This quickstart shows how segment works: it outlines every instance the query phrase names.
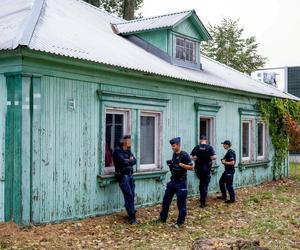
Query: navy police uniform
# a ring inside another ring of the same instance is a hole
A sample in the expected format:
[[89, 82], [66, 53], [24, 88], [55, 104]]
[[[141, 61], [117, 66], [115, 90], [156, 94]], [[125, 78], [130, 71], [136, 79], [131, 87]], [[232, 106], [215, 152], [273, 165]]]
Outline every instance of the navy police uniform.
[[[162, 210], [160, 214], [160, 219], [162, 222], [166, 222], [168, 215], [170, 205], [175, 194], [176, 194], [177, 198], [177, 205], [179, 212], [176, 224], [181, 225], [184, 223], [187, 212], [187, 170], [186, 170], [179, 166], [179, 163], [182, 163], [186, 165], [193, 165], [188, 154], [182, 150], [179, 154], [173, 153], [172, 160], [167, 162], [170, 168], [171, 174], [171, 181], [167, 183], [167, 187], [163, 199]], [[170, 140], [170, 144], [180, 143], [180, 138], [175, 138]]]
[[[221, 177], [219, 181], [219, 184], [222, 195], [225, 200], [227, 199], [226, 188], [228, 192], [230, 197], [230, 201], [235, 201], [235, 194], [233, 186], [233, 179], [235, 171], [235, 169], [233, 165], [225, 165], [225, 170]], [[230, 148], [225, 155], [223, 159], [229, 162], [232, 161], [236, 161], [236, 156], [235, 151]]]
[[136, 163], [136, 159], [133, 155], [131, 151], [132, 150], [125, 150], [121, 147], [117, 147], [114, 151], [113, 155], [113, 159], [115, 167], [115, 175], [119, 183], [119, 185], [123, 194], [125, 203], [125, 207], [130, 220], [133, 221], [135, 220], [135, 207], [134, 203], [135, 193], [135, 185], [134, 180], [132, 175], [133, 173], [133, 167]]
[[210, 182], [211, 176], [211, 171], [212, 163], [211, 156], [214, 156], [215, 154], [213, 147], [207, 144], [199, 144], [201, 145], [197, 145], [192, 151], [191, 154], [194, 158], [195, 155], [197, 158], [195, 162], [195, 169], [198, 179], [199, 177], [200, 182], [199, 186], [200, 196], [200, 202], [202, 206], [205, 206], [207, 196], [208, 192], [208, 187]]

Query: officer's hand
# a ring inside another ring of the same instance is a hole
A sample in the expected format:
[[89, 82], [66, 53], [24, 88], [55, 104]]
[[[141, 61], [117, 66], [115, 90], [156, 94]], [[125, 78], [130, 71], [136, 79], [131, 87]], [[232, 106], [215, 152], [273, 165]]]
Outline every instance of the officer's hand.
[[174, 163], [173, 162], [172, 160], [167, 160], [167, 162], [166, 162], [168, 166], [170, 166]]
[[225, 161], [227, 160], [223, 159], [220, 161], [224, 164], [227, 162]]
[[132, 155], [129, 159], [129, 160], [133, 160], [134, 158]]
[[183, 167], [185, 165], [182, 163], [177, 164], [181, 167]]
[[196, 159], [197, 161], [197, 156], [192, 156], [191, 154], [190, 159], [195, 161]]

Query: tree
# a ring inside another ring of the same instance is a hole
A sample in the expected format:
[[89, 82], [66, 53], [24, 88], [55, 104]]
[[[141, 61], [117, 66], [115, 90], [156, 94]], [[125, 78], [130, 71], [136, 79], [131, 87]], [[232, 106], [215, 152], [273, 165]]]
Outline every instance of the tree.
[[138, 16], [139, 17], [141, 17], [141, 14], [135, 15], [135, 12], [140, 9], [143, 4], [143, 0], [83, 0], [97, 7], [103, 8], [104, 9], [110, 13], [115, 14], [127, 20], [131, 20]]
[[137, 1], [133, 0], [124, 0], [123, 3], [123, 18], [126, 20], [130, 20], [134, 19], [135, 6], [135, 2]]
[[268, 58], [262, 56], [258, 54], [257, 50], [259, 45], [256, 41], [256, 37], [252, 36], [248, 38], [242, 38], [243, 33], [244, 29], [239, 27], [239, 20], [233, 20], [229, 18], [223, 18], [223, 19], [220, 25], [211, 25], [210, 23], [208, 29], [213, 39], [203, 44], [202, 50], [204, 54], [218, 61], [236, 69], [242, 72], [250, 74], [252, 72], [264, 66]]

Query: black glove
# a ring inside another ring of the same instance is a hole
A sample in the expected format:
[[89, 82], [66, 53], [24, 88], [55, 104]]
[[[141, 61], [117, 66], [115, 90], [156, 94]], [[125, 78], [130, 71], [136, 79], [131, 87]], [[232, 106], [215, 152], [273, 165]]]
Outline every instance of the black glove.
[[167, 160], [166, 162], [168, 166], [173, 165], [173, 161], [171, 160]]
[[173, 161], [171, 160], [167, 160], [166, 162], [170, 169], [171, 170], [174, 166]]

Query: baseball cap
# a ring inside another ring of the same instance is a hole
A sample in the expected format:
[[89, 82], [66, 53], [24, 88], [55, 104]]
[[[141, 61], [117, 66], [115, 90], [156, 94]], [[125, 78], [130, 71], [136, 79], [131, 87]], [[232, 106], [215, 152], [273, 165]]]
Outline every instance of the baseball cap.
[[220, 144], [225, 144], [231, 146], [231, 141], [229, 140], [226, 140]]

